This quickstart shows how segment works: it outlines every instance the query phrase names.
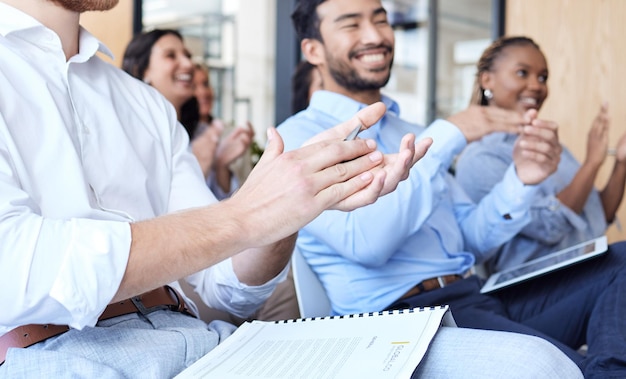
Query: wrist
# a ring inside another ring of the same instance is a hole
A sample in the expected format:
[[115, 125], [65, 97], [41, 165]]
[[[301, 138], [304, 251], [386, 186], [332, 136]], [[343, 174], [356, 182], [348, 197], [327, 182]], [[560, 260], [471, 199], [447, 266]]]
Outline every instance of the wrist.
[[[229, 197], [213, 205], [221, 208], [219, 213], [223, 217], [219, 217], [223, 227], [222, 230], [231, 232], [229, 236], [238, 241], [234, 244], [238, 246], [238, 252], [256, 245], [259, 237], [255, 234], [259, 231], [259, 227], [255, 227], [254, 214], [253, 210], [249, 210], [240, 204], [237, 198]], [[212, 223], [218, 220], [212, 219]], [[211, 213], [215, 214], [216, 212]]]
[[615, 167], [621, 169], [622, 169], [626, 168], [626, 159], [621, 160], [616, 158], [615, 161]]
[[585, 160], [581, 166], [582, 169], [584, 167], [595, 171], [599, 169], [602, 165], [604, 160], [603, 160], [596, 162], [588, 159], [586, 160]]
[[615, 164], [626, 165], [626, 157], [618, 157], [616, 154], [615, 156]]

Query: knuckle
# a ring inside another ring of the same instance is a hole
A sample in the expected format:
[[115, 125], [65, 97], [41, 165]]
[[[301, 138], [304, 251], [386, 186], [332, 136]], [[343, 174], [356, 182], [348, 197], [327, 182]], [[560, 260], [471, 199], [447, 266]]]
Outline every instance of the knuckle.
[[344, 196], [344, 192], [341, 187], [342, 186], [336, 185], [329, 187], [331, 194], [332, 198], [338, 200], [342, 199]]
[[306, 162], [302, 160], [297, 159], [293, 153], [288, 152], [279, 156], [277, 159], [281, 161], [281, 166], [286, 166], [289, 173], [294, 177], [306, 177]]
[[334, 143], [327, 145], [326, 149], [329, 150], [326, 152], [332, 156], [340, 156], [346, 152], [347, 147], [345, 146], [339, 146], [341, 145], [337, 143]]
[[335, 164], [332, 168], [333, 172], [340, 178], [343, 178], [347, 176], [348, 174], [348, 170], [345, 164], [340, 164], [342, 163], [338, 164]]

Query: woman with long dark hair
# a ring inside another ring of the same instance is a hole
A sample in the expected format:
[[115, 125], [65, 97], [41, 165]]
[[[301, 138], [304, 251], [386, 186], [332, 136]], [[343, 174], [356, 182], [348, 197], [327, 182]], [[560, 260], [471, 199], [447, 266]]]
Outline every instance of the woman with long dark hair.
[[[170, 29], [156, 29], [135, 36], [125, 50], [122, 67], [125, 71], [155, 88], [174, 106], [179, 121], [187, 131], [191, 142], [191, 148], [198, 161], [210, 188], [219, 199], [229, 197], [239, 185], [237, 179], [230, 169], [230, 164], [245, 152], [252, 139], [252, 131], [237, 134], [238, 138], [227, 137], [220, 144], [223, 124], [212, 123], [210, 127], [201, 122], [199, 104], [195, 94], [194, 76], [196, 68], [191, 58], [191, 54], [184, 44], [184, 39], [178, 31]], [[232, 154], [233, 149], [226, 148], [234, 143], [238, 143], [244, 147], [236, 149], [239, 154]]]

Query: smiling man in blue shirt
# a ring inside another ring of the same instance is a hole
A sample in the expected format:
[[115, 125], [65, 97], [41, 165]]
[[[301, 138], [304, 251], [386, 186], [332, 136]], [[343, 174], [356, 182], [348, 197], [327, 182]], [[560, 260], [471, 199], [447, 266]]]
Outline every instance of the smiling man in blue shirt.
[[[554, 343], [591, 375], [603, 370], [626, 370], [624, 362], [606, 357], [617, 357], [626, 346], [626, 341], [614, 337], [626, 330], [626, 324], [618, 317], [609, 315], [613, 309], [625, 310], [626, 302], [617, 295], [626, 285], [623, 260], [613, 254], [594, 262], [592, 269], [575, 268], [491, 295], [480, 295], [482, 279], [467, 274], [472, 266], [485, 260], [529, 222], [529, 206], [539, 183], [556, 170], [560, 152], [555, 123], [538, 119], [532, 110], [523, 115], [498, 109], [487, 109], [471, 106], [445, 120], [437, 120], [427, 128], [401, 120], [396, 102], [380, 93], [390, 76], [394, 49], [394, 34], [380, 0], [300, 0], [292, 16], [306, 59], [319, 68], [325, 89], [315, 92], [308, 108], [285, 121], [278, 129], [285, 141], [287, 150], [297, 148], [307, 139], [369, 104], [382, 100], [388, 111], [379, 122], [361, 133], [359, 137], [375, 139], [382, 151], [397, 149], [404, 133], [415, 133], [419, 139], [430, 137], [434, 141], [427, 155], [411, 169], [409, 177], [393, 193], [378, 199], [376, 203], [348, 213], [326, 211], [300, 231], [297, 245], [325, 286], [335, 314], [375, 311], [392, 308], [449, 304], [458, 326], [511, 331], [540, 336]], [[499, 184], [478, 204], [472, 202], [447, 171], [454, 158], [467, 144], [489, 133], [504, 130], [519, 134], [514, 150], [514, 161]], [[575, 350], [585, 342], [590, 346], [585, 360]], [[567, 283], [565, 276], [577, 279]]]

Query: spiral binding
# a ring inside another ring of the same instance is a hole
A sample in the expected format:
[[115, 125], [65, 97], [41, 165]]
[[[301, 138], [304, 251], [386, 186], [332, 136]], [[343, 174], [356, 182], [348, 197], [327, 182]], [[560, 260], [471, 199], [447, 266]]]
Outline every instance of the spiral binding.
[[448, 308], [448, 305], [440, 305], [436, 306], [420, 307], [400, 309], [372, 312], [353, 314], [334, 316], [327, 316], [304, 318], [290, 319], [282, 320], [278, 320], [274, 321], [275, 324], [286, 323], [327, 320], [342, 319], [360, 318], [364, 317], [385, 316], [397, 314], [413, 313], [420, 312], [429, 311], [433, 311], [437, 309], [444, 309]]

